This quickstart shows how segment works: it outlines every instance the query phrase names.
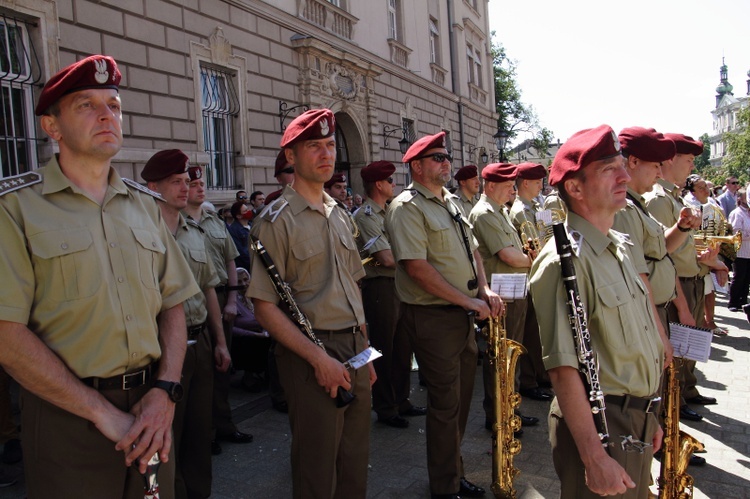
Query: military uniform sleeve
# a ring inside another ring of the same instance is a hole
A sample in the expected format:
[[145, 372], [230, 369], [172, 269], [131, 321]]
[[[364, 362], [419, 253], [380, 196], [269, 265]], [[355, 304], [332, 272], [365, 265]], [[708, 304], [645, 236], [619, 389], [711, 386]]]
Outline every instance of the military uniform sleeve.
[[637, 212], [638, 208], [630, 204], [616, 213], [612, 229], [622, 233], [628, 235], [633, 245], [631, 249], [632, 261], [636, 270], [640, 274], [649, 274], [650, 272], [645, 258], [644, 249], [644, 228], [641, 218]]
[[381, 218], [375, 214], [367, 215], [361, 208], [355, 219], [360, 232], [360, 240], [363, 245], [378, 235], [382, 236], [368, 249], [370, 255], [384, 250], [390, 250], [391, 246], [388, 240], [383, 234]]
[[576, 354], [566, 301], [566, 295], [561, 275], [561, 268], [559, 258], [549, 250], [551, 245], [547, 245], [541, 256], [535, 260], [530, 273], [530, 289], [539, 327], [542, 346], [543, 362], [547, 370], [563, 366], [578, 368], [578, 360]]
[[667, 227], [671, 227], [676, 221], [674, 217], [673, 205], [670, 199], [665, 195], [656, 195], [656, 196], [649, 198], [646, 203], [649, 211], [654, 218]]
[[177, 243], [159, 214], [160, 237], [166, 248], [165, 254], [159, 273], [159, 282], [162, 299], [162, 311], [177, 305], [200, 292], [199, 288], [187, 263]]
[[483, 243], [490, 254], [495, 255], [501, 250], [507, 247], [515, 246], [514, 238], [507, 232], [508, 228], [502, 223], [496, 214], [489, 212], [485, 212], [474, 218], [472, 218], [475, 237]]
[[414, 203], [404, 202], [398, 208], [398, 212], [397, 216], [389, 217], [388, 232], [391, 240], [394, 244], [393, 249], [396, 261], [406, 260], [427, 259], [427, 254], [428, 238], [425, 225], [426, 221], [423, 213]]
[[3, 241], [0, 245], [0, 273], [3, 277], [3, 282], [0, 288], [0, 320], [28, 324], [35, 290], [34, 284], [35, 280], [32, 266], [26, 246], [24, 233], [10, 214], [4, 205], [0, 204], [0, 232], [3, 236]]

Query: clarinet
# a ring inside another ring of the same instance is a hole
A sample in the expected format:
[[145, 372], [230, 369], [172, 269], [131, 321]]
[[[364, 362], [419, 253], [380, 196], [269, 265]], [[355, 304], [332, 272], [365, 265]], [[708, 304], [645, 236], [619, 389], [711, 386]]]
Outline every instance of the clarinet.
[[605, 403], [599, 380], [599, 369], [597, 357], [591, 346], [591, 337], [587, 322], [587, 315], [579, 293], [570, 243], [563, 223], [556, 223], [552, 227], [558, 254], [560, 259], [562, 278], [566, 291], [570, 325], [573, 331], [573, 336], [579, 364], [579, 371], [585, 388], [587, 392], [596, 429], [602, 445], [607, 449], [609, 438], [609, 434], [605, 414]]
[[[272, 259], [261, 242], [257, 237], [250, 235], [250, 245], [260, 258], [269, 276], [277, 294], [287, 306], [293, 319], [301, 330], [312, 342], [325, 351], [325, 346], [317, 337], [314, 333], [311, 322], [298, 306], [292, 295], [290, 287], [281, 277]], [[354, 400], [355, 395], [339, 385], [335, 402], [337, 407], [341, 408], [346, 406]]]

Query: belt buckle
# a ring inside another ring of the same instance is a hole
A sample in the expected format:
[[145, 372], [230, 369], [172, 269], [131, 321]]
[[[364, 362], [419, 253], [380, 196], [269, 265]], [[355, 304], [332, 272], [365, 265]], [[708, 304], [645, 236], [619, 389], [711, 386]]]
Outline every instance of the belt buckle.
[[657, 396], [649, 400], [648, 404], [645, 410], [646, 414], [647, 413], [651, 412], [652, 407], [654, 407], [661, 401], [661, 397]]
[[[126, 391], [144, 385], [146, 382], [146, 370], [144, 369], [139, 372], [128, 374], [123, 375], [122, 389]], [[137, 381], [140, 380], [140, 383]]]

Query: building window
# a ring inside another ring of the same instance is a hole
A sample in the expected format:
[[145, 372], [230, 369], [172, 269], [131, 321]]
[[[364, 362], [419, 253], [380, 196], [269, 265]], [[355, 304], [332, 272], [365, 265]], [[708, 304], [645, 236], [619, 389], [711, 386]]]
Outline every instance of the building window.
[[412, 144], [416, 141], [416, 132], [413, 119], [402, 118], [402, 126], [405, 138]]
[[211, 188], [224, 189], [235, 189], [234, 160], [235, 156], [234, 137], [234, 125], [233, 120], [239, 116], [240, 106], [233, 73], [222, 69], [201, 65], [200, 70], [202, 100], [201, 102], [204, 141], [205, 151], [209, 153], [210, 161], [206, 168], [205, 177], [206, 185]]
[[467, 44], [467, 62], [468, 82], [482, 88], [482, 65], [480, 50], [475, 50], [471, 44]]
[[388, 0], [388, 16], [389, 38], [396, 40], [401, 40], [400, 33], [400, 4], [399, 0]]
[[342, 8], [342, 4], [341, 6], [342, 1], [340, 0], [328, 0], [328, 2], [337, 7]]
[[429, 25], [429, 33], [430, 55], [430, 62], [435, 64], [440, 65], [440, 43], [439, 32], [436, 19], [430, 17], [428, 21]]
[[475, 54], [474, 61], [475, 75], [474, 82], [478, 87], [483, 88], [482, 67], [482, 61], [480, 52], [476, 49]]
[[37, 142], [33, 108], [33, 85], [41, 80], [38, 56], [29, 36], [28, 29], [36, 26], [13, 18], [2, 15], [0, 23], [0, 160], [2, 168], [0, 178], [21, 174], [34, 168], [37, 164]]

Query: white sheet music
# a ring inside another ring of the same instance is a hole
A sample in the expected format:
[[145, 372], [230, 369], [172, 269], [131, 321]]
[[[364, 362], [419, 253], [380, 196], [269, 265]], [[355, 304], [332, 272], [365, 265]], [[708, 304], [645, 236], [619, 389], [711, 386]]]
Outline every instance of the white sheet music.
[[710, 274], [714, 287], [717, 293], [718, 292], [728, 295], [729, 293], [729, 281], [724, 285], [726, 286], [720, 286], [716, 277], [716, 273], [712, 272]]
[[552, 223], [552, 214], [551, 210], [547, 209], [548, 210], [544, 210], [536, 212], [536, 218], [537, 222], [542, 222], [545, 226], [553, 224]]
[[496, 293], [504, 300], [514, 300], [525, 299], [528, 287], [528, 276], [524, 273], [511, 273], [509, 274], [492, 274], [491, 279], [491, 289]]
[[670, 341], [674, 349], [674, 356], [707, 363], [710, 353], [713, 334], [709, 329], [687, 326], [682, 324], [669, 322], [670, 337]]

